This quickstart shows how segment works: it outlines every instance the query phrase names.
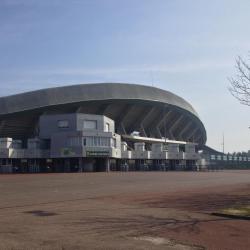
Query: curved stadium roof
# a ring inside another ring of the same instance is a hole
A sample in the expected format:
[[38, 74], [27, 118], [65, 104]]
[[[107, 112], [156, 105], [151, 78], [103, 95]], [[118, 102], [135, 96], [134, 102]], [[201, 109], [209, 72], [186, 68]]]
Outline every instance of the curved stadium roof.
[[206, 132], [204, 126], [193, 107], [186, 101], [182, 98], [170, 92], [158, 88], [147, 86], [132, 84], [110, 83], [103, 83], [99, 84], [85, 84], [44, 89], [0, 98], [0, 137], [26, 138], [28, 136], [34, 136], [37, 132], [37, 126], [40, 115], [44, 114], [67, 113], [75, 112], [105, 115], [115, 120], [118, 132], [122, 134], [128, 134], [134, 131], [140, 131], [144, 136], [160, 138], [165, 135], [170, 139], [192, 141], [202, 144], [206, 143]]

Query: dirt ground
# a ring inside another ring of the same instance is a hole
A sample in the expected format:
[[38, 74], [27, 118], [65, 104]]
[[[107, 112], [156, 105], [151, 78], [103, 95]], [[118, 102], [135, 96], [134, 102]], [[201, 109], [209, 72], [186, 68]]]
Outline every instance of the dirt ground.
[[40, 174], [0, 175], [0, 249], [14, 250], [39, 249], [71, 250], [86, 249], [176, 249], [187, 250], [191, 249], [232, 250], [250, 250], [250, 221], [213, 216], [211, 213], [223, 208], [230, 206], [250, 204], [250, 170], [240, 171], [194, 172], [131, 172], [52, 174]]

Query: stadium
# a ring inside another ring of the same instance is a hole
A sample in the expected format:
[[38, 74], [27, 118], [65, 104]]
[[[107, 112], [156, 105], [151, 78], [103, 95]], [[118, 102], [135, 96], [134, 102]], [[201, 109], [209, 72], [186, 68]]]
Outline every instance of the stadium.
[[100, 84], [85, 84], [39, 90], [0, 98], [0, 166], [1, 172], [59, 172], [86, 171], [133, 170], [150, 170], [188, 168], [192, 168], [199, 159], [198, 150], [206, 144], [206, 130], [197, 113], [191, 105], [182, 98], [170, 92], [155, 87], [132, 84], [112, 83], [102, 83]]

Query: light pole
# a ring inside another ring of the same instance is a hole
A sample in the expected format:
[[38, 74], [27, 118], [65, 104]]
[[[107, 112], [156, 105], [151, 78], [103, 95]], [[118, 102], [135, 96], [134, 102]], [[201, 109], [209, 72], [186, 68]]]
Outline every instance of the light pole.
[[222, 142], [222, 149], [224, 155], [225, 140], [224, 142], [224, 133], [223, 131]]
[[165, 147], [166, 145], [166, 103], [164, 106], [164, 115], [163, 113], [164, 117], [164, 131], [165, 143]]

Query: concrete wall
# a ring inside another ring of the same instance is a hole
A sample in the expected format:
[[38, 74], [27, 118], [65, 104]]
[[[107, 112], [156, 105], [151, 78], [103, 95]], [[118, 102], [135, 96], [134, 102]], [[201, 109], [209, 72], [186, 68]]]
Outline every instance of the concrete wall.
[[[39, 137], [42, 139], [50, 139], [52, 135], [61, 131], [65, 131], [69, 132], [72, 131], [76, 131], [76, 114], [61, 114], [57, 115], [44, 115], [40, 116], [39, 123]], [[58, 128], [58, 121], [62, 121], [64, 120], [68, 120], [69, 122], [69, 127], [67, 128]]]
[[[84, 129], [83, 125], [84, 121], [95, 120], [97, 123], [97, 131], [105, 131], [105, 124], [108, 123], [110, 128], [110, 132], [114, 133], [115, 130], [114, 121], [104, 116], [99, 115], [72, 113], [74, 114], [69, 114], [47, 115], [43, 115], [40, 117], [39, 124], [39, 137], [43, 139], [50, 139], [52, 135], [61, 132], [65, 132], [84, 131], [89, 132], [87, 131], [92, 131], [92, 129]], [[66, 128], [59, 128], [58, 126], [58, 122], [60, 121], [68, 121], [68, 125], [70, 125]]]
[[[63, 132], [52, 135], [51, 140], [51, 158], [58, 158], [62, 157], [66, 158], [71, 157], [91, 157], [95, 157], [95, 152], [98, 158], [98, 151], [100, 154], [99, 156], [115, 158], [121, 158], [121, 149], [120, 144], [121, 142], [120, 135], [111, 133], [111, 132], [91, 131], [87, 132], [88, 131], [76, 131], [74, 132]], [[86, 145], [86, 146], [82, 144], [82, 139], [87, 137], [96, 137], [105, 138], [110, 141], [112, 139], [116, 139], [116, 147], [111, 145], [111, 141], [109, 146], [92, 146]], [[77, 144], [73, 145], [70, 143], [71, 138], [77, 138]]]

